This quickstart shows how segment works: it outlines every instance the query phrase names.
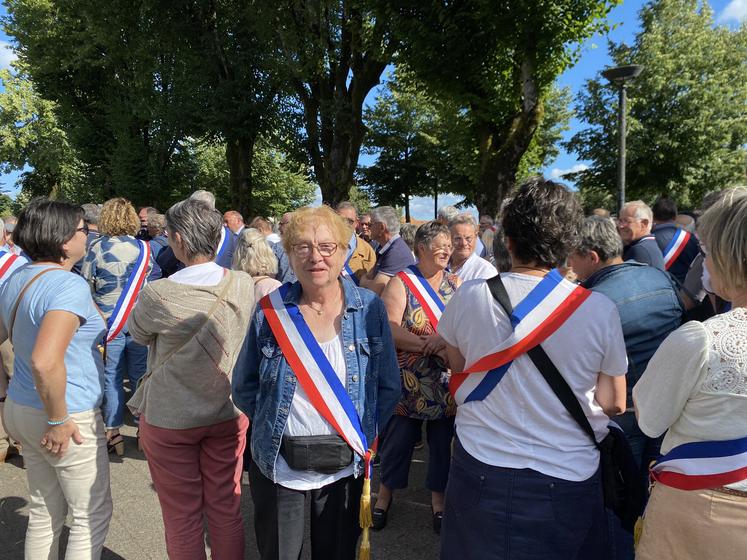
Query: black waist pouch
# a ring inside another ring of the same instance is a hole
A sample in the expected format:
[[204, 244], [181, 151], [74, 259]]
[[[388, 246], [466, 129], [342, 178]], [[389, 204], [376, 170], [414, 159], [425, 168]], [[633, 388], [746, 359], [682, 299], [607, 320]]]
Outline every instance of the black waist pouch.
[[353, 451], [347, 443], [338, 435], [318, 435], [314, 436], [283, 436], [281, 444], [280, 453], [290, 468], [294, 470], [315, 472], [323, 474], [333, 474], [350, 465], [353, 460]]

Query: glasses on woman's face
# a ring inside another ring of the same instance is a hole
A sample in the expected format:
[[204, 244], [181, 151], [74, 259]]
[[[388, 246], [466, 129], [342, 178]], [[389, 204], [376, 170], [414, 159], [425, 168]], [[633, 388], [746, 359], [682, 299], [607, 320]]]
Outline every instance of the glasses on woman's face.
[[331, 257], [337, 250], [339, 244], [332, 242], [323, 242], [325, 243], [316, 244], [302, 243], [293, 245], [292, 250], [296, 257], [305, 258], [309, 256], [315, 248], [322, 257]]
[[82, 232], [88, 235], [90, 230], [88, 224], [84, 223], [83, 226], [76, 229], [76, 232]]

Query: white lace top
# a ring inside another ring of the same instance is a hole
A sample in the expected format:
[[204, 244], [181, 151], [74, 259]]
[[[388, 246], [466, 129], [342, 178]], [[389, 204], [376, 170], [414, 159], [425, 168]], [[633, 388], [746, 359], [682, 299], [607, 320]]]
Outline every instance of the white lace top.
[[639, 417], [639, 426], [645, 434], [655, 438], [668, 430], [662, 445], [662, 454], [676, 446], [688, 442], [726, 440], [747, 437], [747, 308], [737, 308], [729, 312], [712, 318], [703, 323], [689, 322], [670, 334], [650, 361], [644, 374], [634, 388], [633, 395]]

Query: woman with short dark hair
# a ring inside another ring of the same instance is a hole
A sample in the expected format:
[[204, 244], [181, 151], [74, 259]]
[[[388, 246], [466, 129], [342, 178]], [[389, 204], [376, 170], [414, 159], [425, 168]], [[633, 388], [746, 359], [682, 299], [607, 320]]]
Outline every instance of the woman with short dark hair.
[[625, 410], [626, 353], [617, 308], [606, 296], [585, 290], [563, 279], [556, 269], [564, 261], [576, 241], [583, 216], [575, 195], [562, 185], [536, 177], [523, 184], [505, 210], [502, 221], [512, 268], [499, 276], [513, 309], [509, 314], [490, 292], [499, 285], [494, 279], [466, 283], [454, 295], [442, 315], [438, 331], [446, 342], [452, 373], [449, 387], [457, 403], [455, 442], [447, 489], [441, 550], [442, 557], [480, 560], [508, 558], [508, 551], [520, 551], [523, 559], [606, 558], [607, 532], [599, 468], [599, 451], [574, 421], [526, 352], [540, 343], [581, 404], [599, 442], [608, 434], [608, 418]]
[[83, 279], [69, 271], [85, 253], [87, 234], [82, 208], [64, 202], [39, 199], [30, 203], [20, 214], [15, 236], [32, 262], [16, 270], [0, 288], [0, 342], [10, 338], [15, 350], [15, 367], [4, 409], [5, 427], [13, 439], [22, 443], [29, 486], [29, 520], [25, 543], [25, 558], [56, 558], [63, 525], [68, 512], [73, 516], [67, 546], [67, 558], [100, 558], [112, 513], [104, 423], [99, 409], [103, 393], [103, 363], [101, 350], [105, 331], [105, 323], [92, 303], [88, 287]]
[[104, 398], [102, 409], [107, 431], [108, 449], [120, 456], [124, 454], [124, 440], [119, 431], [124, 422], [125, 402], [124, 377], [128, 377], [132, 392], [145, 372], [147, 355], [147, 348], [132, 339], [126, 326], [129, 313], [153, 266], [149, 243], [135, 238], [140, 228], [140, 221], [132, 204], [124, 198], [114, 198], [104, 203], [100, 213], [98, 225], [100, 237], [91, 243], [80, 273], [89, 283], [94, 301], [107, 323], [108, 329], [106, 347]]

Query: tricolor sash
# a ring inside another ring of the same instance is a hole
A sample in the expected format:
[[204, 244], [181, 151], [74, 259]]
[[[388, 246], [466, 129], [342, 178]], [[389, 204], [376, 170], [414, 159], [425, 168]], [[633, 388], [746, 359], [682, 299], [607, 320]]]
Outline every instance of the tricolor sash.
[[591, 294], [589, 290], [565, 280], [557, 270], [553, 270], [516, 306], [510, 316], [513, 331], [506, 339], [497, 343], [494, 351], [478, 360], [461, 372], [451, 374], [449, 388], [458, 405], [473, 401], [485, 399], [498, 384], [509, 369], [513, 360], [544, 341], [562, 325]]
[[665, 269], [669, 269], [675, 262], [685, 248], [690, 239], [691, 234], [683, 229], [677, 228], [672, 238], [664, 250], [663, 253]]
[[348, 254], [342, 271], [341, 272], [342, 275], [348, 278], [352, 281], [357, 285], [359, 285], [359, 281], [349, 264], [352, 257], [357, 246], [357, 237], [354, 233], [351, 238], [351, 245], [348, 250]]
[[711, 441], [686, 443], [675, 447], [657, 461], [651, 468], [651, 475], [656, 481], [668, 486], [683, 490], [695, 490], [715, 488], [747, 480], [747, 437], [725, 441]]
[[433, 329], [436, 330], [445, 305], [438, 294], [423, 276], [416, 265], [410, 265], [405, 269], [397, 273], [398, 276], [413, 294], [421, 305]]
[[107, 322], [108, 330], [106, 340], [107, 343], [116, 337], [124, 327], [137, 299], [139, 292], [143, 286], [148, 269], [148, 265], [150, 260], [150, 248], [148, 243], [142, 240], [137, 240], [140, 246], [140, 251], [138, 257], [113, 311]]
[[0, 251], [0, 282], [4, 281], [6, 273], [12, 268], [13, 264], [17, 261], [19, 257], [11, 252]]
[[215, 261], [218, 261], [225, 253], [229, 245], [230, 241], [230, 235], [233, 235], [227, 226], [223, 226], [221, 229], [220, 239], [218, 247], [216, 253]]

